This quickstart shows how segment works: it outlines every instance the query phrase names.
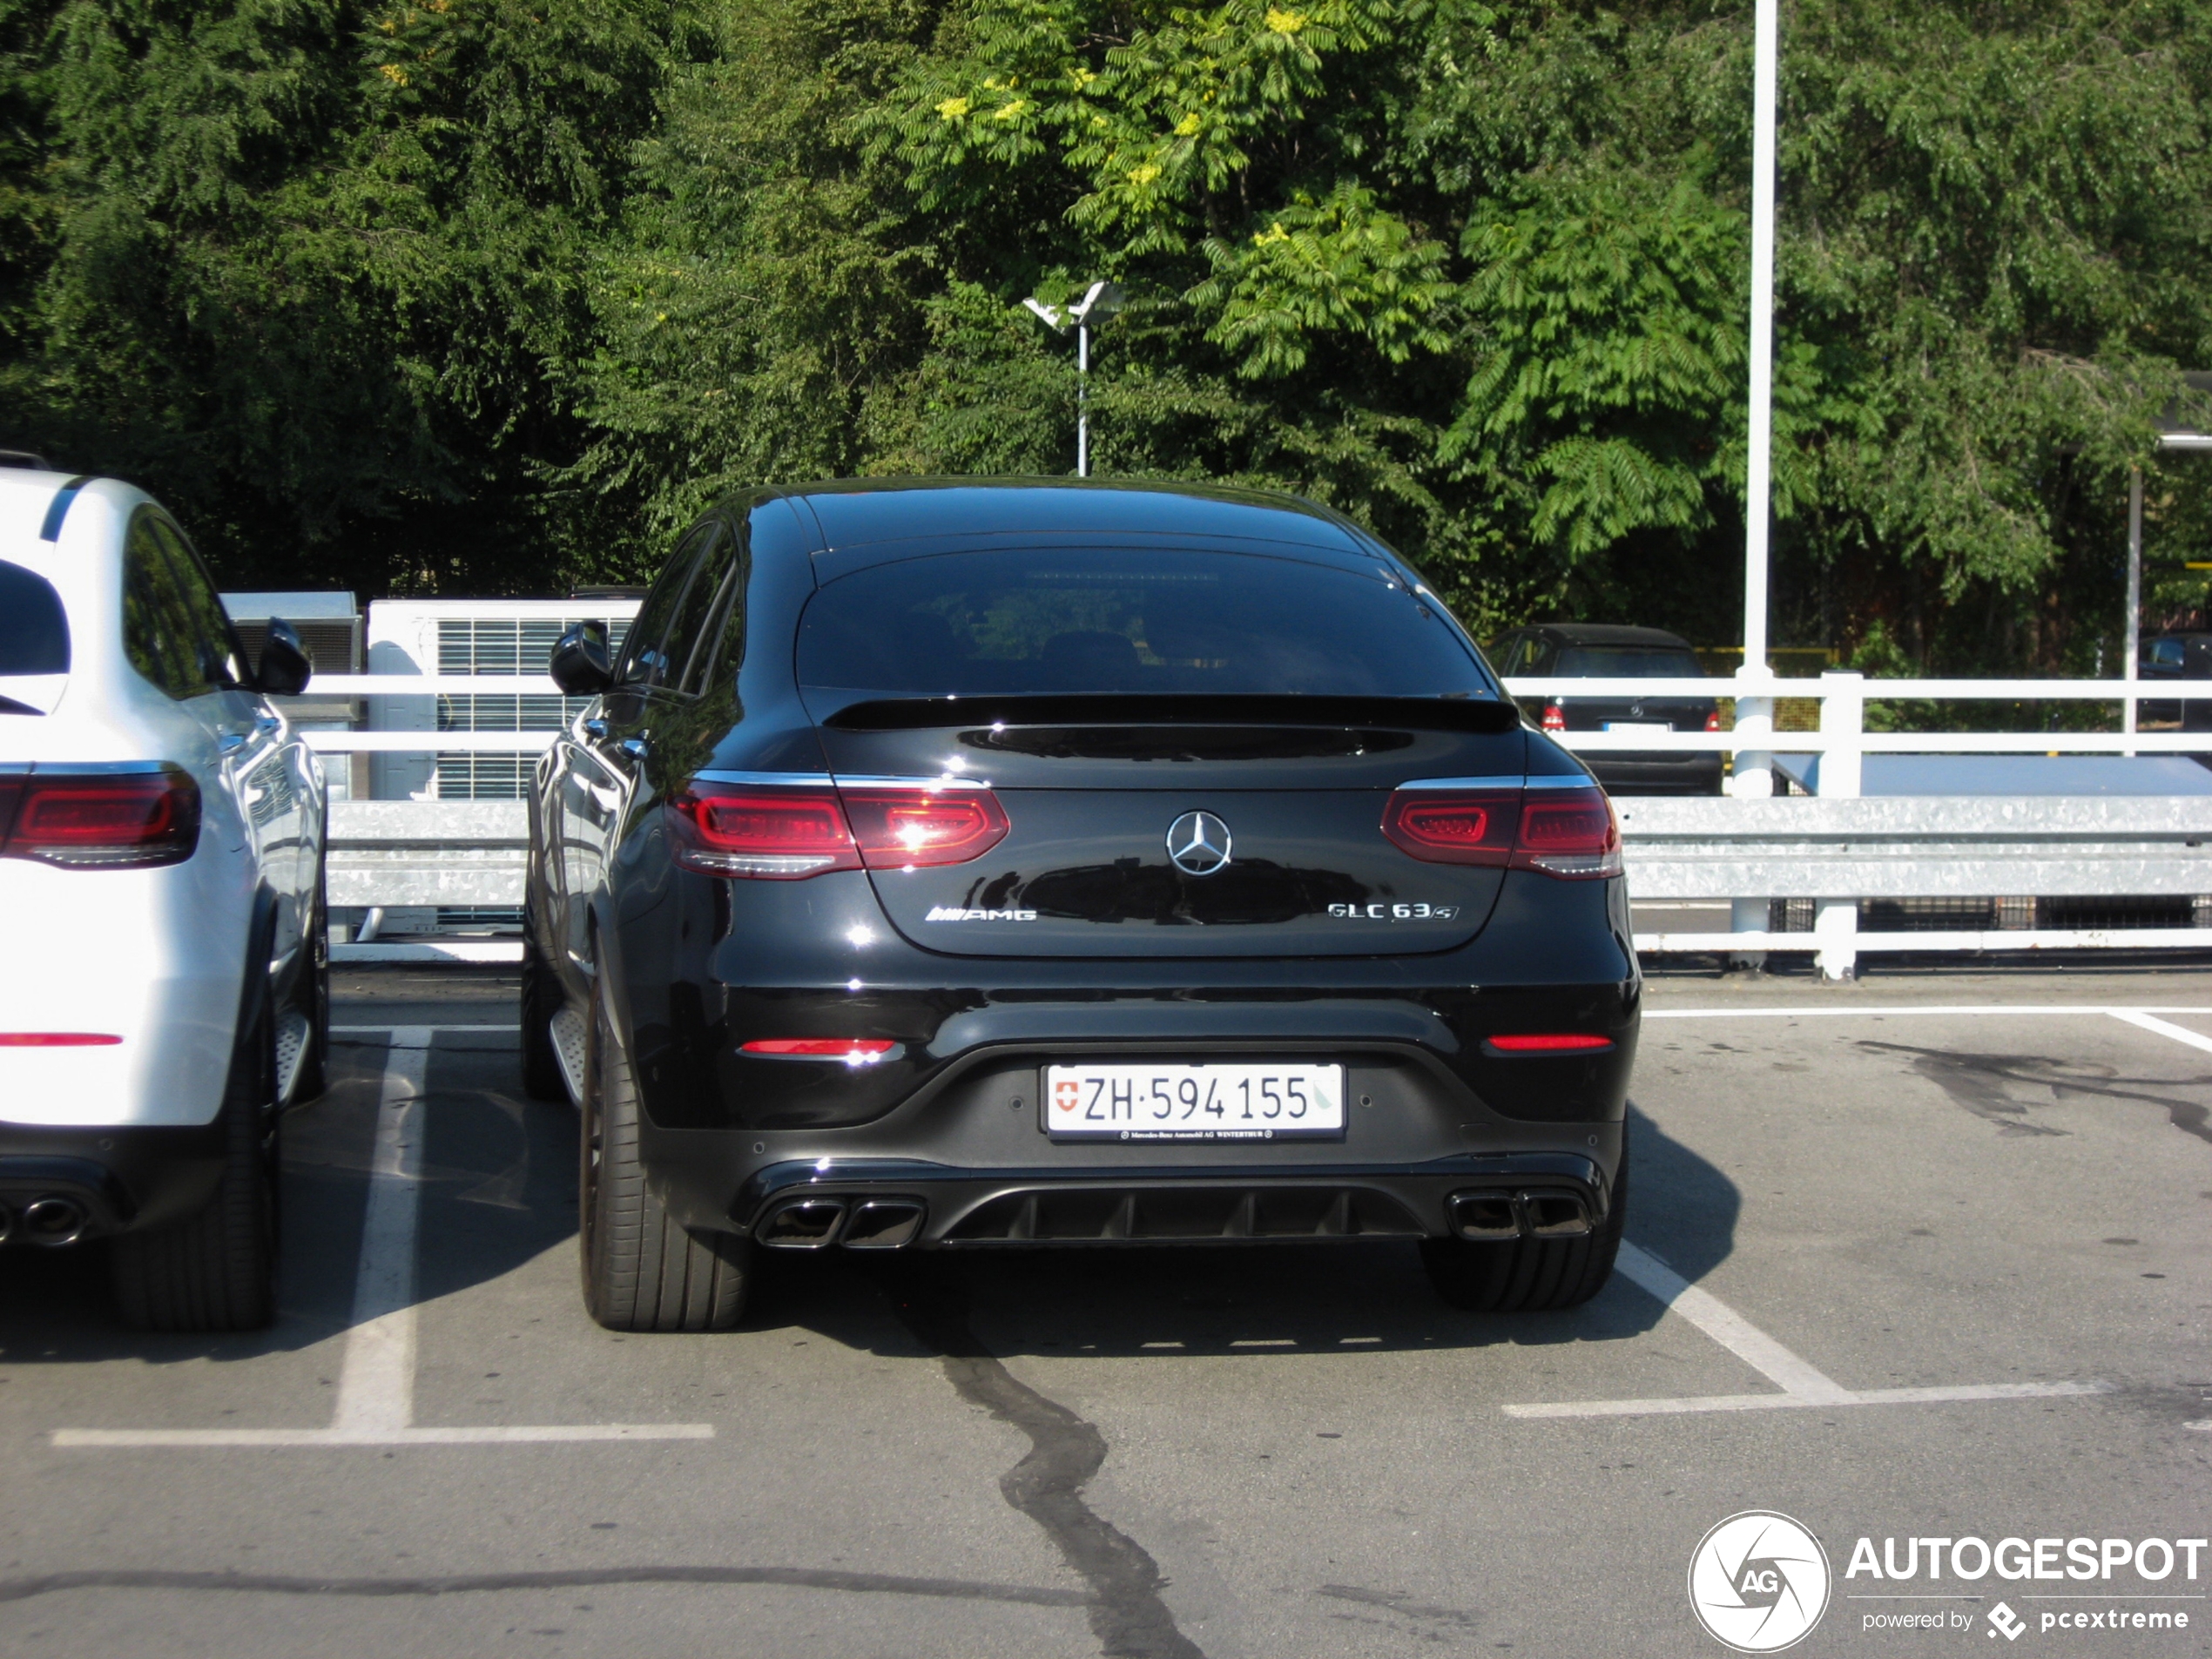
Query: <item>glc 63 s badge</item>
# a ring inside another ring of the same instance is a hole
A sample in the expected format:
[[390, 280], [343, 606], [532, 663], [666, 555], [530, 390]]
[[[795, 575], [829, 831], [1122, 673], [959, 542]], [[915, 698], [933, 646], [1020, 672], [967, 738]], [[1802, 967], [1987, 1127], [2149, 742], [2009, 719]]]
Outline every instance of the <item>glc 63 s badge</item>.
[[1398, 921], [1451, 921], [1458, 916], [1460, 908], [1458, 905], [1420, 902], [1377, 902], [1364, 904], [1333, 903], [1328, 907], [1328, 914], [1333, 918], [1356, 920]]

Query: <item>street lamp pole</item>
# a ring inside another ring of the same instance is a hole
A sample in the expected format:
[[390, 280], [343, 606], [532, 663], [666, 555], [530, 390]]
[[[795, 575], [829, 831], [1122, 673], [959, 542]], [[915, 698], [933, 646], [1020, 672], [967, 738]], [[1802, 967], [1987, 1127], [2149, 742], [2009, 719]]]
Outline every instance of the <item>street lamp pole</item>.
[[1778, 0], [1756, 0], [1755, 18], [1753, 167], [1749, 358], [1750, 388], [1743, 668], [1748, 675], [1763, 676], [1767, 671], [1769, 604], [1773, 327], [1773, 279], [1776, 230], [1777, 120], [1778, 48]]
[[1102, 324], [1121, 308], [1124, 294], [1117, 283], [1101, 281], [1093, 283], [1082, 299], [1063, 307], [1031, 298], [1023, 300], [1024, 307], [1056, 332], [1064, 334], [1071, 323], [1076, 330], [1078, 348], [1078, 421], [1076, 475], [1082, 479], [1089, 476], [1088, 406], [1089, 329], [1093, 318]]

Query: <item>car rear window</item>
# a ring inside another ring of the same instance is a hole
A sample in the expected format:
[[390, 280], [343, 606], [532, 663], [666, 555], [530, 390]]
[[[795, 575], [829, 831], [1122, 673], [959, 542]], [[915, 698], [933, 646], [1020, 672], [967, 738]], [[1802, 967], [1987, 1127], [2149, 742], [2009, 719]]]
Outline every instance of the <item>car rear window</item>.
[[797, 663], [802, 685], [901, 694], [1183, 693], [1412, 696], [1490, 695], [1490, 686], [1461, 636], [1433, 604], [1397, 582], [1284, 557], [1212, 551], [1008, 550], [939, 555], [868, 568], [826, 583], [809, 604], [801, 624]]
[[1702, 677], [1703, 671], [1695, 655], [1687, 650], [1634, 646], [1581, 646], [1562, 649], [1555, 673], [1564, 677], [1669, 678]]
[[0, 676], [29, 676], [67, 673], [70, 666], [71, 644], [65, 612], [60, 597], [53, 586], [37, 573], [10, 563], [0, 562]]

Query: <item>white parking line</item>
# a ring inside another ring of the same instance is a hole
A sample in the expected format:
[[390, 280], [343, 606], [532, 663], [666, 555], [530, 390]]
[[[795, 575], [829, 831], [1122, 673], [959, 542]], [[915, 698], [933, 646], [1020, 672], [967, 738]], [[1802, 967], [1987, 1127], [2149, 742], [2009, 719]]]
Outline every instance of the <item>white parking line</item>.
[[410, 1426], [416, 1356], [415, 1245], [418, 1231], [422, 1133], [421, 1119], [432, 1032], [415, 1026], [392, 1030], [369, 1171], [369, 1185], [349, 1335], [339, 1384], [333, 1431], [364, 1433], [402, 1430]]
[[[2212, 1053], [2212, 1039], [2154, 1016], [2148, 1012], [2138, 1009], [2121, 1010], [2111, 1010], [2114, 1018], [2148, 1031], [2165, 1036], [2205, 1052]], [[2212, 1012], [2212, 1010], [2163, 1010], [2168, 1012]]]
[[1703, 1290], [1691, 1285], [1659, 1259], [1625, 1240], [1619, 1248], [1618, 1271], [1773, 1382], [1784, 1392], [1775, 1393], [1505, 1405], [1504, 1413], [1522, 1420], [1727, 1413], [1784, 1408], [1837, 1408], [1886, 1404], [1939, 1403], [2090, 1395], [2112, 1392], [2102, 1381], [1946, 1386], [1853, 1391], [1844, 1388]]
[[505, 1030], [512, 1027], [398, 1026], [333, 1029], [388, 1034], [390, 1046], [382, 1083], [353, 1312], [330, 1428], [59, 1429], [51, 1438], [55, 1447], [240, 1448], [529, 1444], [712, 1439], [716, 1431], [709, 1423], [419, 1426], [412, 1423], [418, 1317], [415, 1268], [419, 1229], [420, 1182], [428, 1060], [435, 1033], [443, 1030]]

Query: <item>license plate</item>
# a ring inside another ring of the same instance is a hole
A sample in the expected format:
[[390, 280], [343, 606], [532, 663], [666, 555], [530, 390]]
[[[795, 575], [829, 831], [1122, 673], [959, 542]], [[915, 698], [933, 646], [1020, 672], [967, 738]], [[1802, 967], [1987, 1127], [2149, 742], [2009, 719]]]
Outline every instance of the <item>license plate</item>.
[[1665, 732], [1672, 731], [1671, 724], [1664, 722], [1647, 722], [1608, 721], [1602, 724], [1606, 732]]
[[1267, 1141], [1288, 1139], [1341, 1139], [1345, 1132], [1343, 1068], [1338, 1065], [1204, 1063], [1068, 1065], [1046, 1067], [1042, 1106], [1044, 1131], [1054, 1140], [1171, 1141]]

